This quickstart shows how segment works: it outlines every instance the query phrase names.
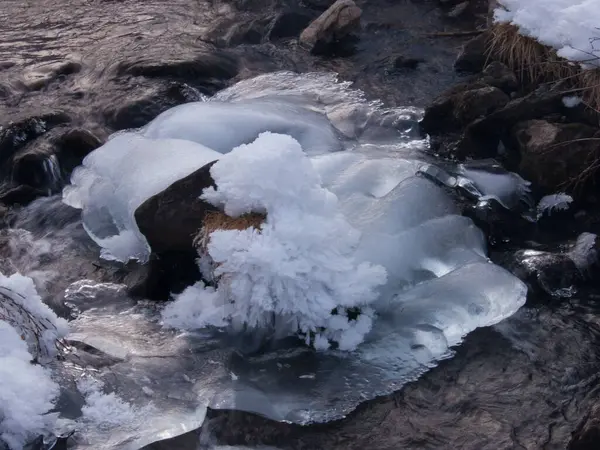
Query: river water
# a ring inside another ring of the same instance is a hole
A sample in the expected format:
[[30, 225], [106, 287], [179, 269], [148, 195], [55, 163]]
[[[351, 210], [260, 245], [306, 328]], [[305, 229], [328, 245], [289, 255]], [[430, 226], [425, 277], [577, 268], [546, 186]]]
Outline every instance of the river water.
[[[461, 39], [435, 40], [424, 35], [449, 27], [436, 2], [364, 2], [363, 30], [356, 51], [350, 56], [319, 58], [308, 55], [286, 38], [251, 44], [223, 43], [221, 38], [236, 24], [256, 20], [290, 8], [294, 2], [177, 0], [173, 1], [46, 0], [40, 1], [4, 0], [0, 14], [0, 124], [59, 112], [65, 115], [66, 128], [85, 128], [103, 139], [115, 130], [141, 126], [162, 111], [179, 103], [201, 99], [243, 79], [277, 70], [336, 71], [343, 80], [353, 81], [370, 99], [381, 99], [389, 106], [423, 107], [437, 94], [460, 78], [450, 67]], [[346, 418], [329, 423], [303, 426], [280, 422], [246, 412], [209, 410], [205, 421], [203, 413], [180, 428], [182, 436], [170, 438], [177, 432], [140, 440], [138, 447], [169, 449], [211, 448], [228, 445], [269, 446], [288, 449], [566, 449], [574, 430], [598, 398], [598, 360], [600, 329], [596, 292], [579, 291], [567, 298], [530, 296], [528, 304], [511, 317], [497, 325], [473, 331], [451, 357], [399, 391], [362, 404]], [[65, 288], [82, 278], [114, 283], [120, 267], [97, 262], [97, 249], [81, 227], [78, 212], [63, 205], [58, 197], [47, 197], [9, 215], [12, 230], [3, 230], [15, 245], [7, 255], [13, 267], [24, 273], [53, 272], [45, 288], [46, 300], [62, 312]], [[389, 58], [400, 55], [424, 59], [415, 70], [397, 69]], [[127, 304], [120, 292], [108, 290], [110, 299], [96, 298], [110, 307]], [[157, 344], [153, 364], [172, 350], [161, 346], [159, 333], [150, 341]], [[321, 1], [306, 2], [317, 16]], [[49, 247], [41, 249], [36, 242], [43, 238]], [[46, 136], [42, 133], [35, 145], [42, 145]], [[189, 401], [174, 395], [173, 403]], [[219, 349], [214, 348], [214, 359], [219, 360]], [[144, 341], [142, 335], [125, 338]]]

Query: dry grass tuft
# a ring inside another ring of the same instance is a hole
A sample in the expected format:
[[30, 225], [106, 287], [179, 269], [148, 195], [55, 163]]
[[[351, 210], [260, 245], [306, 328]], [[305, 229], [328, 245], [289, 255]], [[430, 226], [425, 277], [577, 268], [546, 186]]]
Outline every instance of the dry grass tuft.
[[487, 52], [488, 58], [501, 61], [511, 69], [525, 86], [532, 86], [542, 83], [560, 84], [565, 93], [576, 93], [582, 96], [585, 104], [600, 113], [600, 69], [583, 69], [577, 64], [572, 63], [558, 56], [555, 50], [550, 47], [542, 45], [534, 39], [520, 34], [516, 26], [506, 23], [497, 23], [490, 27], [490, 33]]
[[253, 213], [245, 214], [241, 216], [233, 218], [220, 211], [211, 211], [206, 214], [203, 223], [202, 227], [194, 240], [194, 246], [200, 250], [206, 251], [210, 235], [213, 231], [222, 230], [243, 230], [252, 227], [258, 230], [267, 217], [263, 214]]
[[555, 50], [541, 44], [534, 39], [520, 34], [517, 27], [508, 23], [493, 24], [490, 30], [491, 34], [488, 43], [488, 56], [501, 61], [511, 68], [523, 83], [530, 84], [567, 79], [576, 75], [580, 70], [578, 66], [571, 64], [566, 60], [558, 57]]

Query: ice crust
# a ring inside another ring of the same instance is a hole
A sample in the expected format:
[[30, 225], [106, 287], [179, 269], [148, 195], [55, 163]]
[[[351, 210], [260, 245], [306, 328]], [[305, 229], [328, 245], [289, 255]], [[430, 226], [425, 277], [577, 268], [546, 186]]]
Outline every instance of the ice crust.
[[[418, 173], [421, 166], [435, 164], [426, 154], [427, 142], [419, 139], [415, 129], [418, 112], [411, 109], [386, 109], [327, 74], [298, 75], [285, 72], [266, 75], [238, 83], [209, 100], [180, 106], [163, 113], [143, 129], [121, 133], [88, 156], [74, 173], [71, 186], [64, 193], [65, 202], [82, 209], [85, 228], [102, 248], [105, 257], [124, 261], [133, 257], [145, 262], [151, 250], [132, 219], [134, 211], [144, 200], [210, 161], [218, 160], [210, 169], [218, 189], [197, 193], [233, 217], [250, 211], [266, 213], [267, 218], [260, 229], [215, 231], [207, 247], [218, 277], [229, 277], [216, 289], [201, 282], [189, 287], [162, 311], [163, 324], [185, 330], [236, 325], [263, 327], [284, 324], [289, 329], [341, 331], [354, 327], [358, 330], [342, 348], [357, 351], [362, 361], [385, 359], [388, 368], [417, 361], [425, 367], [448, 353], [466, 334], [478, 327], [491, 325], [514, 313], [525, 301], [525, 287], [519, 280], [487, 260], [485, 238], [444, 189]], [[505, 207], [512, 207], [528, 195], [528, 183], [516, 176], [484, 165], [457, 166], [451, 171], [469, 180], [482, 194], [499, 199]], [[336, 306], [361, 306], [365, 323], [350, 323], [330, 314]], [[333, 334], [314, 335], [314, 344], [323, 349]]]

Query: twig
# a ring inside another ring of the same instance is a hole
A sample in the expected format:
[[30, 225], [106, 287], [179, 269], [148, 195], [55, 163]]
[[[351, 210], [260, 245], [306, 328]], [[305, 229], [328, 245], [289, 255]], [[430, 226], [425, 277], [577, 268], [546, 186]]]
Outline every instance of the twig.
[[459, 31], [451, 32], [445, 32], [427, 33], [422, 36], [431, 37], [443, 37], [464, 36], [468, 36], [480, 34], [486, 31], [487, 31], [487, 27], [486, 29], [476, 30]]

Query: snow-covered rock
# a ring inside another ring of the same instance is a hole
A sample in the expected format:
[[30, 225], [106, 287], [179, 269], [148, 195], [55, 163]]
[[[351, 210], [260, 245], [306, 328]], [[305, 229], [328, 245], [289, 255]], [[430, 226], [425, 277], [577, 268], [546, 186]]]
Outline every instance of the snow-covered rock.
[[517, 26], [522, 34], [533, 38], [543, 44], [555, 48], [559, 56], [569, 60], [581, 63], [587, 67], [600, 67], [600, 30], [598, 26], [600, 22], [600, 10], [597, 0], [499, 0], [500, 8], [495, 9], [495, 21], [500, 22], [508, 22]]

